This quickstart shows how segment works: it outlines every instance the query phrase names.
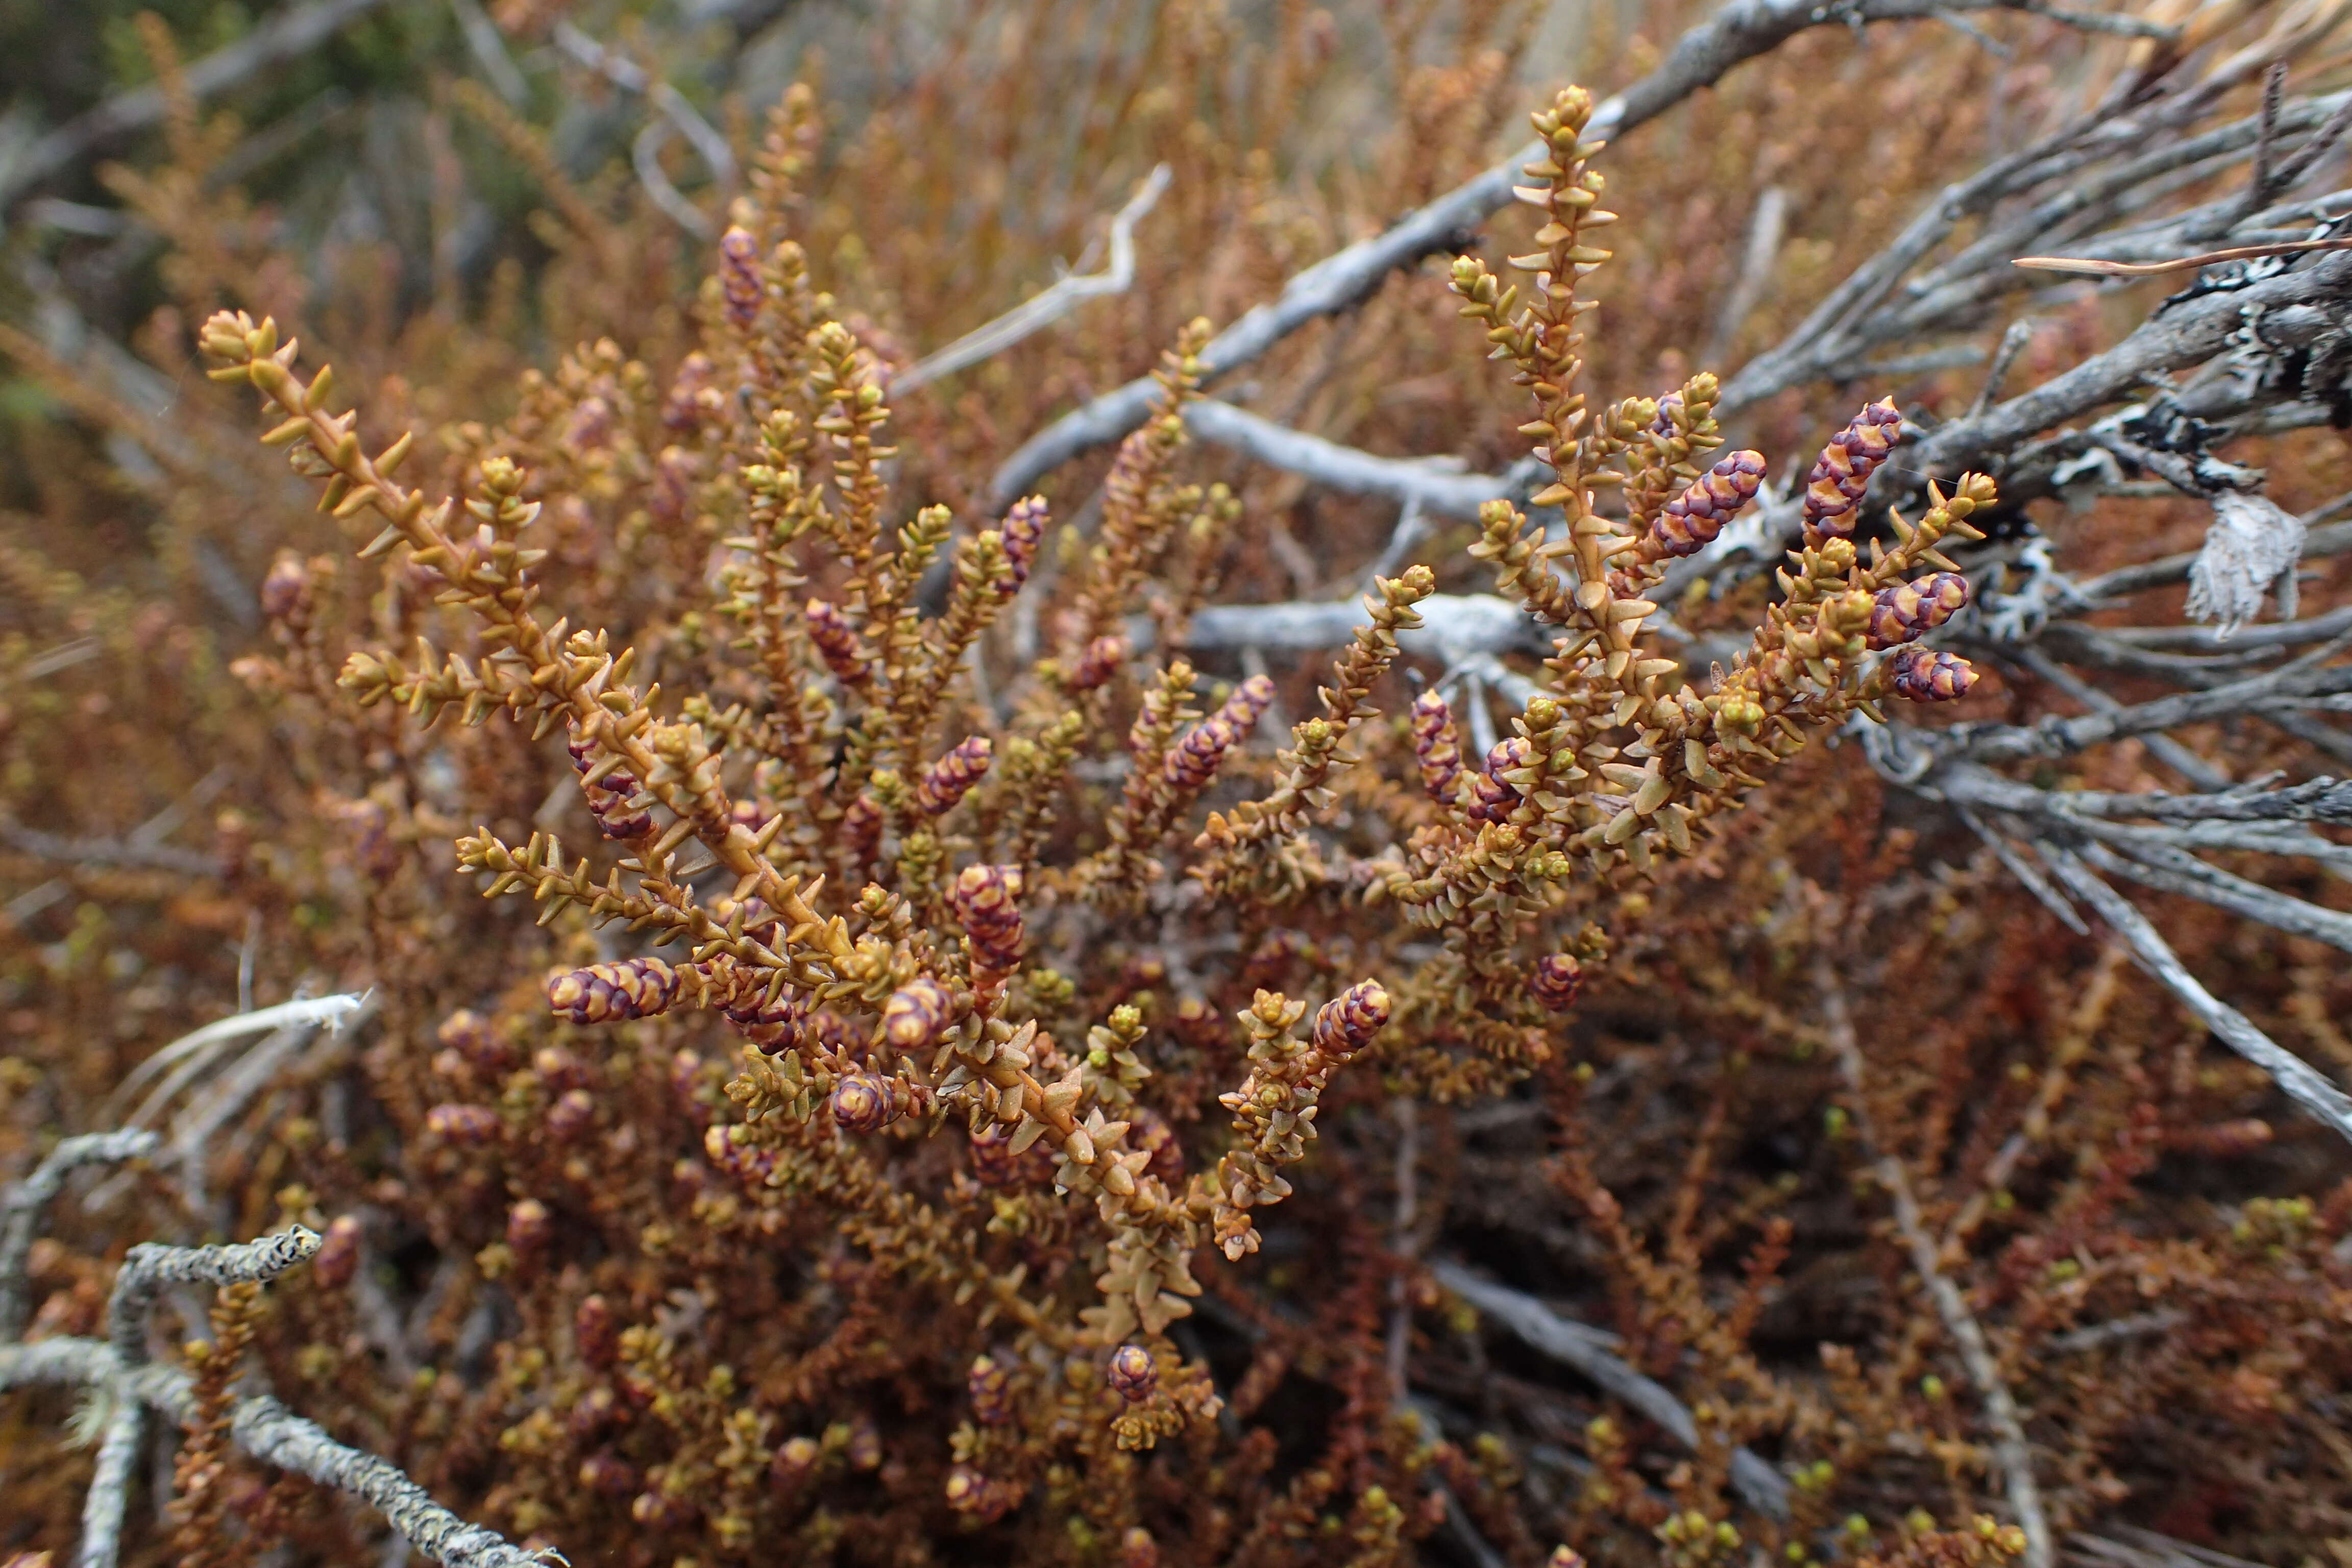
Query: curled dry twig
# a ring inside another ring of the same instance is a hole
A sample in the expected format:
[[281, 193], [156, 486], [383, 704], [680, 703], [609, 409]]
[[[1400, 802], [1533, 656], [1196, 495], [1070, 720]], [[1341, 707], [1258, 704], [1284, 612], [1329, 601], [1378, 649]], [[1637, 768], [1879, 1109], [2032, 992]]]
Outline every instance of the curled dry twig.
[[660, 117], [649, 122], [632, 145], [632, 163], [649, 197], [679, 226], [700, 239], [710, 239], [717, 231], [711, 218], [679, 193], [660, 166], [658, 154], [671, 130], [684, 135], [720, 187], [732, 184], [737, 164], [728, 140], [673, 86], [587, 35], [567, 19], [557, 20], [551, 36], [563, 53], [626, 91], [644, 95]]
[[1169, 164], [1160, 163], [1109, 223], [1108, 263], [1102, 272], [1066, 276], [1034, 297], [937, 351], [890, 378], [891, 390], [902, 393], [987, 360], [1064, 317], [1087, 300], [1123, 293], [1132, 285], [1135, 267], [1134, 229], [1162, 196], [1173, 174]]

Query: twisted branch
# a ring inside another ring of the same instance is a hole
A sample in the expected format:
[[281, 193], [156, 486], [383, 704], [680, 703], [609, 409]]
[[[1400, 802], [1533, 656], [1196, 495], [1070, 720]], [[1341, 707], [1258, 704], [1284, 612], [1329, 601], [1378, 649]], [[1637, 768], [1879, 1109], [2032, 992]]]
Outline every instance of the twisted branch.
[[1066, 275], [1034, 297], [929, 355], [890, 379], [890, 391], [900, 394], [986, 360], [1067, 315], [1086, 300], [1122, 293], [1132, 286], [1136, 257], [1132, 231], [1163, 195], [1172, 175], [1170, 164], [1158, 164], [1134, 196], [1114, 216], [1109, 226], [1108, 263], [1101, 273]]
[[151, 1153], [160, 1142], [156, 1133], [130, 1130], [70, 1137], [61, 1141], [27, 1178], [0, 1193], [0, 1342], [13, 1341], [23, 1333], [29, 1307], [26, 1287], [26, 1264], [47, 1205], [61, 1192], [69, 1173], [87, 1165], [118, 1163]]
[[[46, 1206], [76, 1167], [138, 1157], [156, 1147], [156, 1134], [132, 1130], [70, 1138], [61, 1142], [28, 1177], [0, 1193], [0, 1389], [50, 1384], [91, 1390], [107, 1414], [91, 1486], [85, 1499], [78, 1568], [111, 1568], [118, 1562], [127, 1496], [149, 1411], [184, 1426], [197, 1414], [194, 1378], [186, 1370], [147, 1361], [147, 1323], [157, 1296], [167, 1284], [265, 1281], [315, 1256], [321, 1238], [305, 1227], [234, 1246], [183, 1247], [144, 1243], [130, 1249], [109, 1298], [109, 1339], [53, 1338], [28, 1344], [16, 1342], [26, 1311], [26, 1260]], [[253, 1458], [360, 1498], [375, 1507], [414, 1549], [450, 1568], [532, 1568], [561, 1554], [527, 1552], [443, 1508], [389, 1461], [345, 1446], [265, 1394], [240, 1398], [233, 1407], [230, 1440]]]

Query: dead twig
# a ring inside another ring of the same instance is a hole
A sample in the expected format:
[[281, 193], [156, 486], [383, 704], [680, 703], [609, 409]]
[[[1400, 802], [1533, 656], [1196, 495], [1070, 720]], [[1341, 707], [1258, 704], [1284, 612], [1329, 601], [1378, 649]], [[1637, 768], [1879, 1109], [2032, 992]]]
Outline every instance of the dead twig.
[[1111, 220], [1108, 240], [1108, 258], [1103, 272], [1066, 276], [1034, 297], [929, 355], [890, 379], [893, 392], [905, 392], [991, 358], [1064, 317], [1087, 300], [1122, 293], [1132, 286], [1135, 266], [1134, 229], [1164, 193], [1173, 174], [1169, 164], [1160, 163]]
[[1824, 1030], [1847, 1086], [1853, 1125], [1864, 1147], [1875, 1152], [1872, 1171], [1892, 1203], [1897, 1229], [1940, 1321], [1956, 1344], [1970, 1380], [1977, 1384], [2012, 1511], [2026, 1538], [2025, 1568], [2050, 1568], [2053, 1561], [2053, 1535], [2033, 1469], [2021, 1416], [1982, 1329], [1959, 1289], [1942, 1270], [1938, 1245], [1929, 1234], [1902, 1162], [1876, 1140], [1864, 1089], [1864, 1063], [1843, 985], [1828, 956], [1816, 958], [1814, 980], [1822, 998]]
[[2024, 268], [2091, 275], [2122, 277], [2151, 277], [2201, 268], [2231, 261], [2352, 248], [2352, 237], [2336, 237], [2231, 247], [2161, 262], [2130, 263], [2084, 258], [2031, 257], [2015, 259], [2011, 265]]
[[2242, 1014], [2212, 995], [2189, 972], [2144, 914], [2068, 850], [2045, 840], [2035, 840], [2032, 847], [2050, 871], [2131, 945], [2139, 964], [2165, 984], [2230, 1048], [2267, 1073], [2292, 1100], [2348, 1139], [2352, 1139], [2352, 1100], [2315, 1069], [2277, 1044]]
[[[1559, 1316], [1532, 1297], [1496, 1283], [1451, 1261], [1432, 1263], [1431, 1271], [1442, 1285], [1535, 1349], [1572, 1368], [1667, 1432], [1686, 1447], [1696, 1448], [1700, 1436], [1692, 1413], [1668, 1389], [1635, 1370], [1614, 1353], [1617, 1336]], [[1730, 1465], [1731, 1486], [1751, 1507], [1778, 1520], [1789, 1517], [1789, 1484], [1769, 1463], [1745, 1447], [1735, 1449]]]
[[84, 1135], [62, 1139], [28, 1177], [0, 1193], [0, 1342], [13, 1341], [22, 1333], [29, 1307], [26, 1289], [26, 1262], [47, 1205], [58, 1196], [71, 1171], [89, 1165], [118, 1163], [151, 1153], [160, 1142], [157, 1134], [139, 1129]]
[[[28, 1344], [15, 1342], [26, 1309], [24, 1263], [44, 1210], [73, 1167], [136, 1157], [155, 1146], [153, 1134], [132, 1131], [83, 1136], [62, 1142], [30, 1177], [0, 1194], [0, 1391], [37, 1384], [85, 1389], [103, 1416], [101, 1442], [85, 1506], [78, 1568], [112, 1568], [118, 1559], [127, 1497], [148, 1412], [184, 1426], [197, 1414], [194, 1379], [186, 1370], [147, 1359], [148, 1320], [159, 1293], [171, 1283], [224, 1283], [272, 1279], [316, 1255], [321, 1238], [303, 1227], [236, 1246], [184, 1247], [146, 1244], [132, 1247], [118, 1273], [108, 1308], [109, 1339], [58, 1337]], [[415, 1550], [449, 1568], [527, 1568], [563, 1559], [554, 1552], [529, 1552], [443, 1509], [392, 1463], [337, 1442], [317, 1425], [289, 1413], [272, 1397], [258, 1395], [238, 1399], [232, 1413], [230, 1441], [251, 1457], [352, 1495], [375, 1507]]]
[[1386, 458], [1285, 426], [1220, 400], [1203, 398], [1189, 403], [1182, 411], [1188, 429], [1201, 438], [1342, 493], [1380, 495], [1422, 510], [1457, 520], [1475, 520], [1483, 504], [1512, 494], [1511, 477], [1446, 471], [1436, 458]]
[[604, 47], [569, 21], [559, 18], [551, 35], [562, 52], [626, 91], [645, 96], [660, 118], [650, 122], [633, 142], [632, 163], [649, 197], [671, 218], [698, 237], [708, 240], [718, 233], [710, 218], [677, 191], [659, 164], [658, 153], [672, 131], [684, 135], [719, 187], [733, 184], [737, 165], [728, 141], [677, 89], [618, 52]]
[[[1373, 237], [1328, 256], [1289, 279], [1276, 300], [1256, 306], [1212, 340], [1200, 355], [1205, 379], [1212, 382], [1257, 359], [1307, 323], [1356, 306], [1392, 271], [1433, 252], [1444, 251], [1510, 203], [1523, 166], [1542, 153], [1540, 142], [1528, 144]], [[1585, 135], [1595, 142], [1627, 133], [1733, 69], [1814, 26], [1919, 19], [1948, 10], [2034, 9], [2077, 26], [2091, 26], [2092, 17], [2025, 4], [1992, 4], [1990, 0], [1854, 0], [1834, 7], [1806, 0], [1735, 0], [1681, 37], [1659, 67], [1598, 107]], [[1093, 447], [1118, 440], [1145, 421], [1157, 395], [1157, 384], [1145, 376], [1098, 396], [1031, 437], [1001, 465], [989, 488], [991, 506], [999, 510], [1031, 490], [1045, 474]], [[2133, 19], [2099, 17], [2101, 31], [2115, 23], [2146, 35], [2148, 25]]]

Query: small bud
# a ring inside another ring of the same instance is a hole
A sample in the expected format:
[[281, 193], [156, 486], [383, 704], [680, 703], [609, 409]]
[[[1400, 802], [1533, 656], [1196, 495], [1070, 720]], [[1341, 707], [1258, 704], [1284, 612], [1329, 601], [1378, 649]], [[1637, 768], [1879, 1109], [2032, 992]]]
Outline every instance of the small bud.
[[1271, 679], [1262, 674], [1251, 677], [1237, 687], [1219, 710], [1188, 731], [1168, 752], [1163, 764], [1163, 777], [1171, 786], [1196, 793], [1210, 784], [1225, 752], [1247, 735], [1275, 697]]
[[942, 816], [953, 808], [987, 773], [992, 754], [992, 742], [983, 735], [968, 738], [933, 763], [917, 786], [915, 799], [918, 808], [930, 816]]
[[1817, 546], [1828, 538], [1852, 535], [1857, 520], [1853, 514], [1868, 487], [1870, 477], [1901, 437], [1902, 416], [1890, 400], [1868, 405], [1847, 427], [1832, 437], [1810, 472], [1802, 515], [1805, 543]]
[[551, 1215], [544, 1204], [534, 1198], [523, 1198], [510, 1206], [507, 1223], [506, 1242], [518, 1256], [529, 1256], [544, 1247], [552, 1234]]
[[1124, 637], [1113, 635], [1097, 637], [1087, 646], [1068, 678], [1068, 687], [1075, 691], [1090, 690], [1106, 684], [1117, 675], [1130, 655], [1130, 646]]
[[560, 1093], [586, 1086], [591, 1072], [588, 1064], [575, 1053], [562, 1047], [551, 1046], [542, 1047], [533, 1053], [531, 1066], [533, 1073], [550, 1089]]
[[495, 1142], [502, 1130], [502, 1123], [496, 1110], [485, 1106], [460, 1104], [441, 1104], [432, 1108], [426, 1112], [425, 1126], [430, 1134], [449, 1143], [467, 1146], [481, 1146]]
[[871, 864], [878, 851], [885, 822], [885, 815], [881, 806], [870, 793], [861, 793], [844, 812], [839, 824], [843, 842], [849, 848], [853, 861], [862, 867]]
[[755, 324], [765, 292], [760, 274], [757, 241], [751, 234], [740, 226], [730, 226], [719, 240], [719, 273], [727, 319], [738, 331], [747, 331]]
[[1018, 1482], [991, 1479], [971, 1464], [958, 1464], [951, 1468], [944, 1486], [944, 1499], [952, 1510], [982, 1522], [991, 1522], [1003, 1516], [1020, 1502], [1025, 1490]]
[[982, 1426], [1003, 1426], [1011, 1423], [1016, 1414], [1012, 1400], [1010, 1373], [1004, 1367], [991, 1356], [983, 1354], [975, 1359], [968, 1373], [967, 1386], [976, 1422]]
[[1550, 953], [1538, 961], [1530, 985], [1531, 992], [1541, 1005], [1552, 1012], [1566, 1012], [1572, 1006], [1581, 990], [1583, 980], [1581, 966], [1575, 957], [1567, 953]]
[[575, 452], [596, 451], [610, 446], [614, 414], [608, 400], [591, 394], [575, 405], [562, 432], [559, 444], [565, 449]]
[[1051, 517], [1044, 497], [1034, 496], [1016, 502], [1006, 513], [1000, 526], [1001, 538], [1010, 573], [1012, 585], [1015, 590], [1026, 582]]
[[806, 602], [804, 616], [809, 635], [824, 663], [839, 679], [847, 682], [856, 680], [863, 671], [865, 658], [856, 635], [842, 609], [827, 601], [813, 598]]
[[312, 605], [310, 574], [302, 558], [291, 552], [283, 552], [277, 557], [264, 579], [260, 590], [260, 605], [265, 617], [285, 626], [289, 632], [299, 635], [310, 625]]
[[620, 1329], [604, 1297], [597, 1293], [585, 1298], [575, 1308], [573, 1328], [575, 1351], [583, 1363], [593, 1369], [609, 1368], [619, 1356]]
[[1722, 727], [1739, 733], [1752, 734], [1761, 727], [1767, 716], [1762, 707], [1748, 697], [1735, 696], [1725, 700], [1717, 713], [1717, 721]]
[[831, 1109], [835, 1121], [845, 1131], [856, 1134], [877, 1133], [910, 1109], [909, 1099], [903, 1088], [890, 1079], [876, 1073], [860, 1071], [845, 1074], [837, 1082], [831, 1097]]
[[1866, 641], [1871, 648], [1883, 648], [1910, 643], [1945, 623], [1967, 603], [1969, 592], [1966, 579], [1958, 573], [1942, 572], [1886, 588], [1874, 597], [1867, 622]]
[[458, 1009], [444, 1020], [437, 1032], [439, 1043], [455, 1050], [466, 1062], [485, 1072], [499, 1073], [512, 1068], [517, 1057], [509, 1045], [481, 1016], [471, 1009]]
[[1120, 1346], [1112, 1353], [1107, 1370], [1107, 1380], [1110, 1387], [1130, 1404], [1140, 1403], [1149, 1398], [1157, 1387], [1159, 1373], [1157, 1364], [1150, 1351], [1139, 1345], [1129, 1343]]
[[558, 1142], [568, 1143], [579, 1138], [594, 1122], [595, 1100], [586, 1089], [575, 1089], [564, 1092], [551, 1105], [545, 1115], [545, 1125], [549, 1135]]
[[999, 1126], [992, 1126], [971, 1135], [969, 1147], [972, 1177], [983, 1187], [994, 1189], [1012, 1186], [1031, 1177], [1043, 1178], [1043, 1158], [1035, 1147], [1016, 1154], [1013, 1150], [1013, 1130]]
[[941, 984], [928, 976], [918, 976], [887, 997], [882, 1011], [886, 1036], [892, 1046], [903, 1051], [913, 1051], [929, 1044], [947, 1026], [953, 1013], [953, 1000]]
[[1349, 989], [1318, 1010], [1310, 1037], [1315, 1049], [1328, 1058], [1343, 1058], [1365, 1048], [1391, 1016], [1391, 1004], [1389, 995], [1377, 981], [1365, 981]]
[[1718, 461], [1708, 472], [1667, 504], [1650, 530], [1664, 554], [1677, 557], [1694, 554], [1716, 538], [1724, 527], [1756, 494], [1767, 468], [1761, 453], [1741, 449]]
[[566, 1426], [572, 1437], [582, 1444], [592, 1442], [607, 1430], [627, 1419], [628, 1414], [611, 1387], [600, 1384], [587, 1388], [572, 1405]]
[[1908, 647], [1898, 649], [1891, 661], [1891, 687], [1895, 694], [1912, 701], [1927, 702], [1954, 700], [1967, 693], [1978, 680], [1977, 673], [1965, 658], [1944, 651]]
[[643, 1484], [642, 1475], [635, 1467], [617, 1455], [604, 1450], [583, 1460], [578, 1475], [579, 1483], [584, 1489], [607, 1498], [625, 1498], [637, 1492]]
[[583, 736], [575, 725], [568, 747], [574, 767], [583, 776], [583, 789], [593, 818], [605, 837], [621, 841], [646, 836], [655, 826], [648, 811], [628, 805], [643, 788], [637, 777], [625, 770], [611, 771], [592, 782], [585, 777], [600, 760], [599, 748]]
[[1432, 799], [1449, 807], [1456, 803], [1462, 770], [1460, 747], [1447, 701], [1434, 689], [1423, 692], [1413, 702], [1412, 716], [1413, 744], [1423, 788]]
[[709, 355], [698, 352], [686, 356], [680, 363], [660, 415], [665, 426], [674, 431], [690, 430], [702, 419], [704, 409], [702, 394], [711, 384], [715, 368]]
[[780, 1446], [772, 1463], [772, 1476], [780, 1485], [794, 1485], [814, 1473], [822, 1458], [822, 1449], [817, 1441], [805, 1436], [795, 1436]]
[[950, 901], [960, 922], [963, 925], [976, 970], [1007, 975], [1018, 967], [1025, 938], [1023, 916], [1016, 900], [1022, 888], [1022, 874], [1018, 867], [974, 865], [960, 873], [950, 891]]
[[361, 1258], [363, 1239], [361, 1224], [356, 1216], [347, 1215], [337, 1217], [327, 1226], [320, 1248], [311, 1262], [311, 1274], [328, 1289], [341, 1289], [355, 1275]]
[[602, 963], [556, 975], [548, 982], [547, 994], [552, 1010], [574, 1023], [583, 1025], [632, 1020], [666, 1012], [675, 1000], [679, 987], [677, 972], [662, 959], [648, 957], [613, 963]]
[[1512, 736], [1497, 743], [1487, 754], [1482, 773], [1473, 779], [1473, 795], [1468, 807], [1469, 815], [1476, 821], [1504, 823], [1523, 799], [1518, 789], [1503, 779], [1504, 773], [1527, 766], [1533, 754], [1532, 745], [1525, 737]]

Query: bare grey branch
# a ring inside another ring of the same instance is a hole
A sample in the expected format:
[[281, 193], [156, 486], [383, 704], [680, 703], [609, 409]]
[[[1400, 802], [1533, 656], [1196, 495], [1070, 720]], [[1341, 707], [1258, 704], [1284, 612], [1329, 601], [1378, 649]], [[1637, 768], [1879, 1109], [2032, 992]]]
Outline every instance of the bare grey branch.
[[2308, 937], [2352, 952], [2352, 916], [2290, 897], [2210, 865], [2184, 849], [2165, 845], [2126, 841], [2122, 854], [2094, 842], [2079, 850], [2084, 859], [2107, 872], [2163, 890], [2191, 898], [2296, 935]]
[[[1261, 605], [1212, 606], [1195, 613], [1184, 639], [1193, 649], [1255, 647], [1263, 651], [1308, 651], [1342, 646], [1368, 618], [1362, 605], [1350, 601], [1295, 601]], [[1423, 626], [1399, 636], [1405, 650], [1434, 658], [1450, 666], [1472, 656], [1519, 652], [1548, 654], [1551, 647], [1550, 633], [1517, 606], [1494, 595], [1436, 595], [1416, 605]]]
[[137, 1365], [146, 1359], [147, 1317], [158, 1294], [170, 1283], [223, 1284], [271, 1279], [315, 1256], [322, 1243], [319, 1234], [297, 1224], [283, 1233], [246, 1243], [189, 1248], [146, 1242], [131, 1247], [118, 1272], [109, 1304], [109, 1337], [118, 1355], [126, 1365]]
[[2138, 962], [2164, 984], [2232, 1050], [2267, 1073], [2292, 1100], [2348, 1139], [2352, 1139], [2352, 1100], [2311, 1067], [2278, 1045], [2242, 1015], [2213, 996], [2186, 968], [2144, 914], [2065, 848], [2039, 840], [2033, 847], [2053, 873], [2131, 944]]
[[1108, 263], [1102, 272], [1064, 277], [1034, 297], [937, 351], [891, 378], [891, 391], [905, 392], [992, 357], [1066, 316], [1085, 300], [1126, 292], [1132, 285], [1135, 267], [1134, 229], [1162, 195], [1172, 174], [1169, 165], [1161, 163], [1110, 222]]
[[[1370, 294], [1390, 272], [1452, 246], [1508, 204], [1522, 166], [1540, 154], [1541, 142], [1531, 142], [1370, 238], [1347, 247], [1292, 277], [1276, 300], [1256, 306], [1211, 341], [1201, 357], [1210, 382], [1251, 363], [1310, 321], [1350, 309]], [[1747, 61], [1814, 26], [1919, 18], [1944, 9], [1991, 8], [1963, 0], [1854, 0], [1833, 7], [1806, 0], [1732, 0], [1706, 22], [1685, 34], [1659, 67], [1596, 109], [1587, 134], [1593, 141], [1623, 135]], [[989, 509], [998, 511], [1029, 491], [1045, 473], [1095, 447], [1117, 441], [1144, 422], [1157, 395], [1157, 384], [1147, 376], [1097, 397], [1031, 437], [999, 468], [989, 490]]]
[[1429, 459], [1383, 458], [1276, 424], [1227, 403], [1205, 398], [1186, 405], [1183, 416], [1190, 430], [1201, 438], [1344, 493], [1378, 495], [1445, 517], [1474, 521], [1483, 504], [1513, 493], [1509, 477], [1450, 472]]
[[106, 1420], [82, 1513], [82, 1533], [76, 1562], [79, 1568], [113, 1568], [118, 1561], [129, 1486], [144, 1434], [145, 1407], [136, 1399], [119, 1399]]
[[27, 1310], [26, 1268], [30, 1249], [40, 1230], [44, 1209], [61, 1191], [71, 1171], [87, 1165], [116, 1163], [151, 1154], [160, 1140], [152, 1132], [131, 1130], [70, 1137], [61, 1141], [28, 1176], [0, 1194], [0, 1342], [14, 1340], [22, 1333]]
[[[1686, 1447], [1696, 1447], [1700, 1435], [1692, 1414], [1668, 1389], [1637, 1371], [1613, 1353], [1618, 1336], [1559, 1316], [1536, 1299], [1486, 1279], [1448, 1260], [1433, 1263], [1430, 1270], [1442, 1285], [1538, 1351], [1568, 1365], [1663, 1428]], [[1771, 1465], [1744, 1447], [1736, 1450], [1731, 1462], [1731, 1483], [1749, 1506], [1778, 1520], [1789, 1517], [1788, 1483]]]
[[[450, 1568], [543, 1568], [552, 1556], [523, 1552], [492, 1531], [472, 1525], [438, 1504], [388, 1461], [340, 1444], [315, 1424], [289, 1412], [267, 1395], [240, 1399], [232, 1410], [231, 1440], [250, 1456], [352, 1494], [374, 1507], [415, 1550]], [[184, 1368], [163, 1364], [125, 1366], [108, 1342], [63, 1337], [25, 1344], [0, 1344], [0, 1390], [36, 1385], [76, 1387], [111, 1386], [116, 1396], [184, 1425], [195, 1409], [193, 1378]]]
[[707, 241], [717, 230], [709, 217], [677, 192], [659, 165], [657, 155], [667, 132], [656, 132], [664, 124], [687, 137], [715, 182], [723, 187], [733, 183], [737, 166], [727, 139], [676, 89], [615, 50], [607, 48], [567, 19], [557, 19], [551, 37], [564, 54], [628, 92], [643, 95], [662, 118], [650, 123], [633, 142], [633, 166], [652, 200], [684, 228]]

